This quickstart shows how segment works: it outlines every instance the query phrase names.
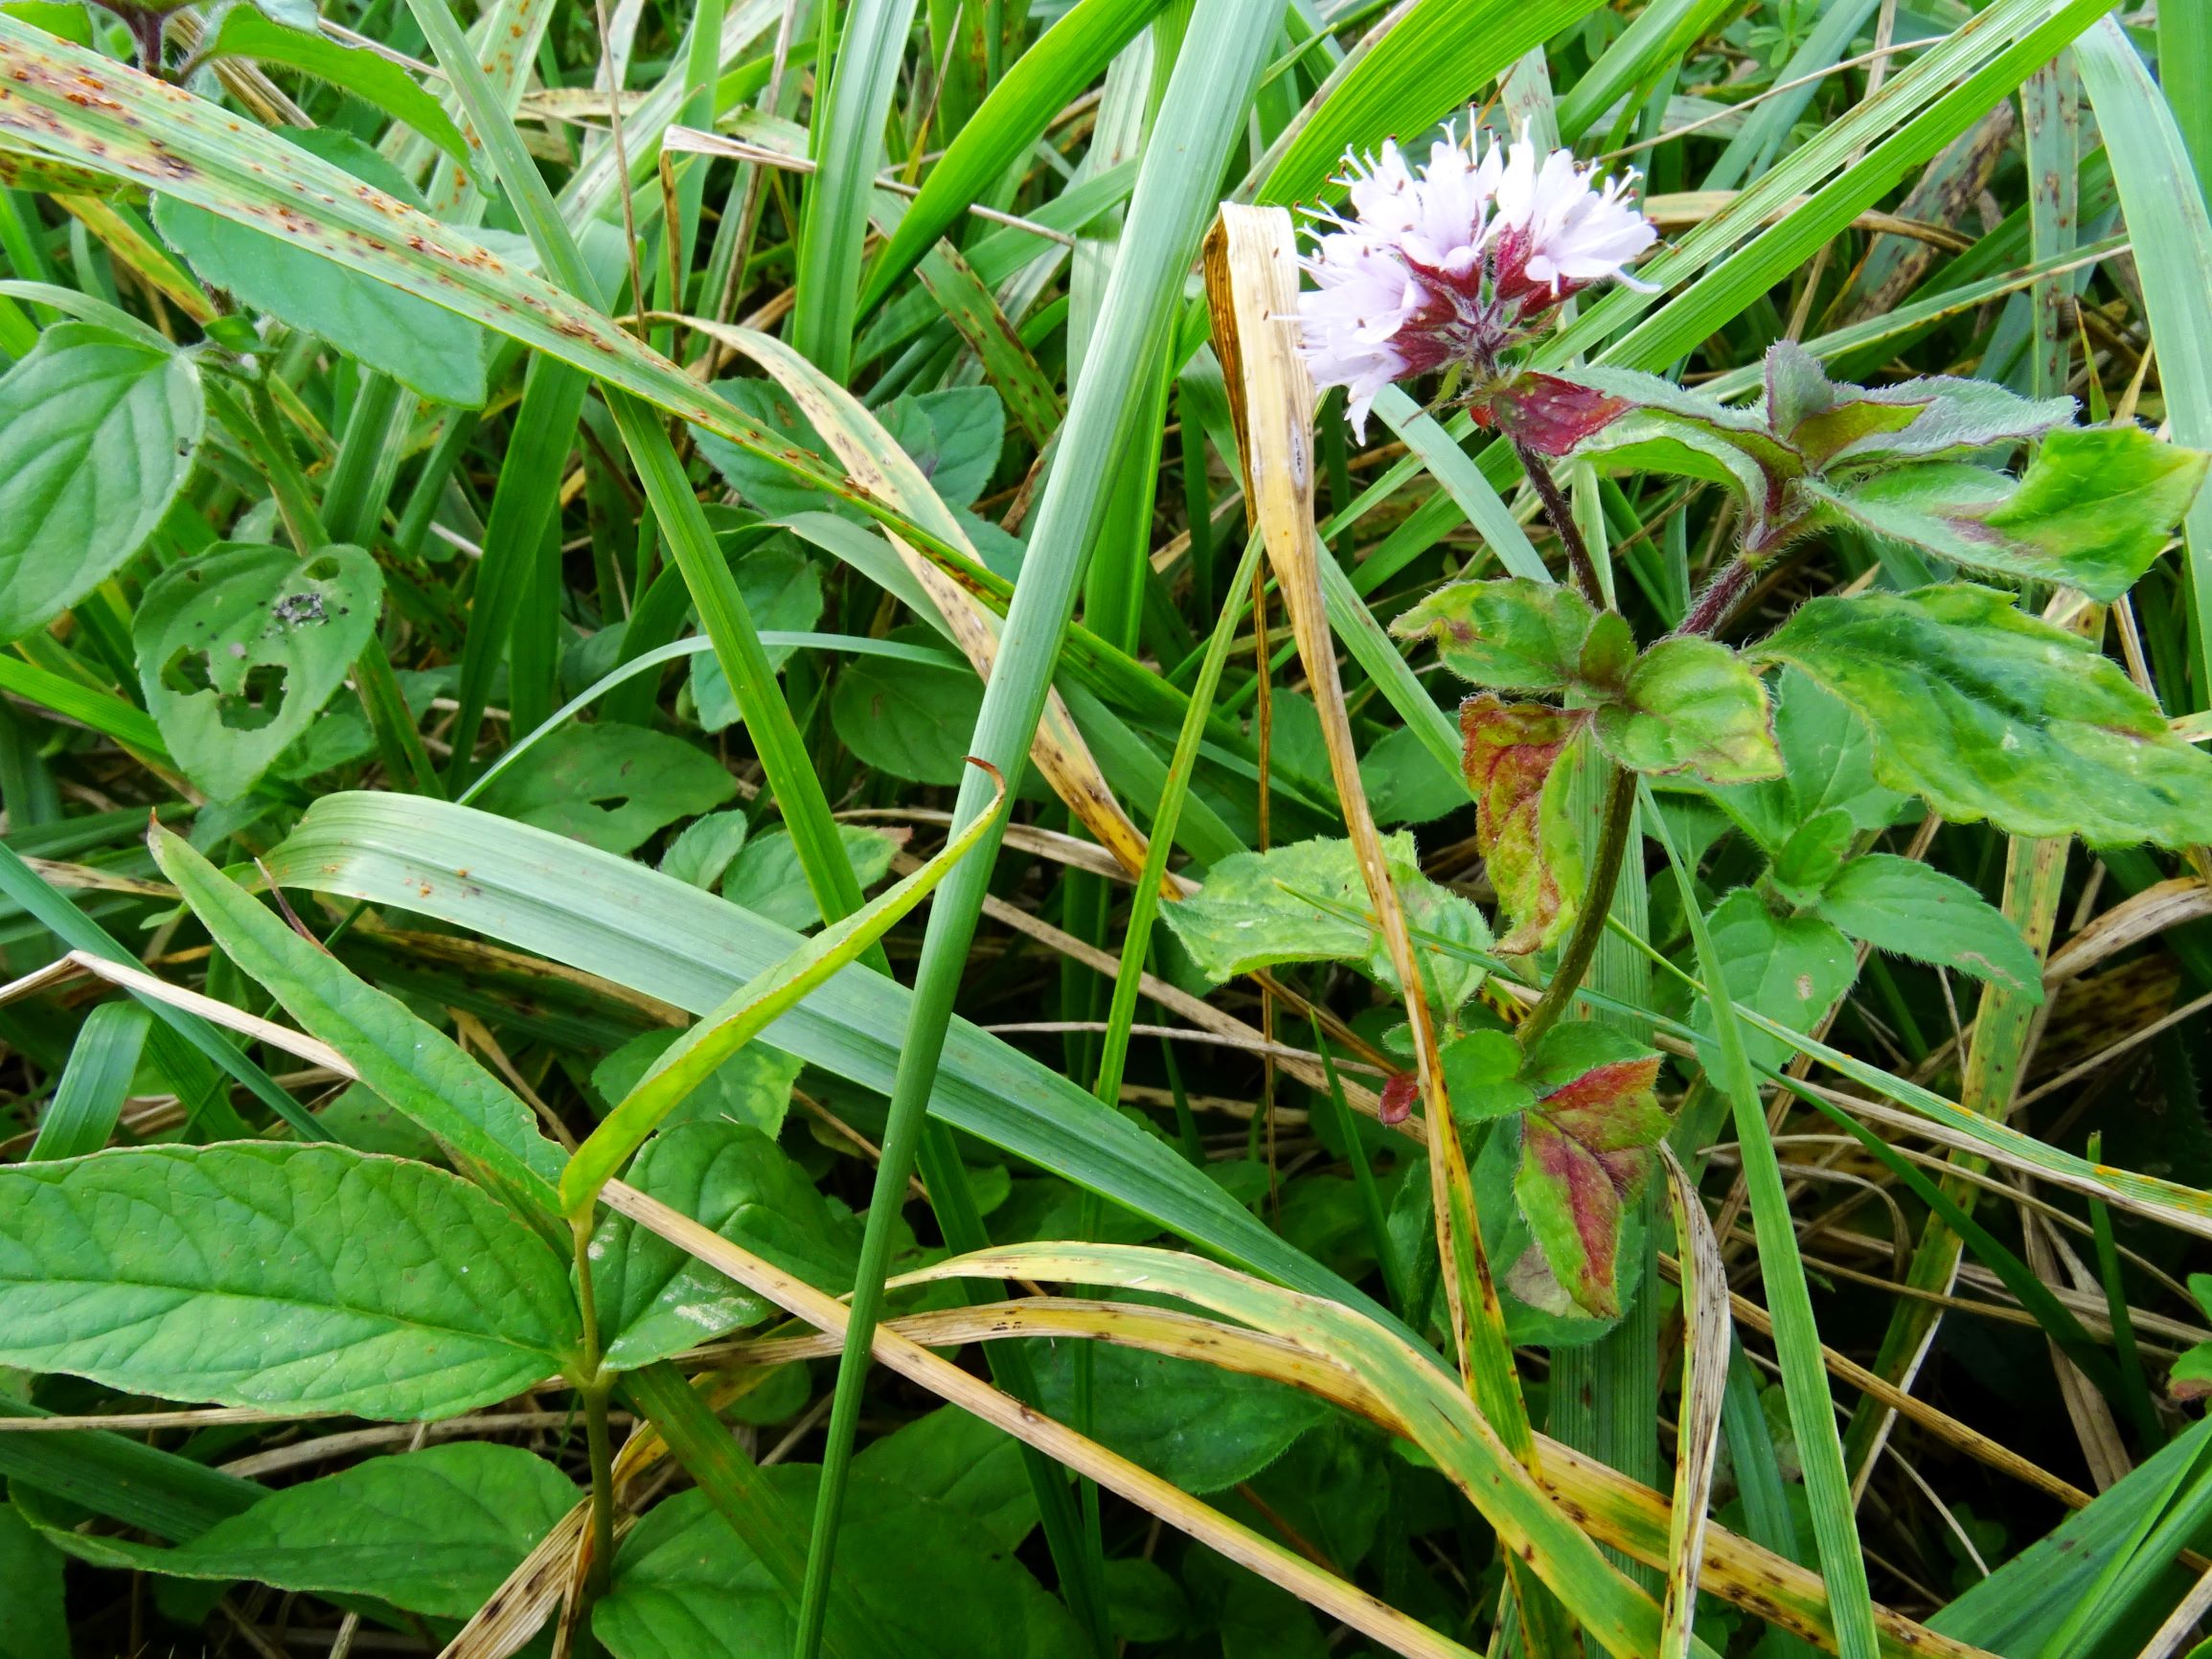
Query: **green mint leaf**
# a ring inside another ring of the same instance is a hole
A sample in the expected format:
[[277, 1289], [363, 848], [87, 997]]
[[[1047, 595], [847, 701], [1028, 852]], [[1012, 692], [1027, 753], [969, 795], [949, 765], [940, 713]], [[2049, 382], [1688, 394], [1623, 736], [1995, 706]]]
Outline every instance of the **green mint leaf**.
[[1735, 651], [1713, 641], [1679, 636], [1659, 642], [1638, 659], [1617, 701], [1597, 707], [1593, 727], [1598, 743], [1619, 763], [1636, 771], [1661, 773], [1689, 770], [1715, 784], [1739, 784], [1781, 776], [1783, 765], [1770, 727], [1766, 693], [1756, 674]]
[[1893, 954], [1949, 966], [2019, 994], [2032, 1003], [2041, 1001], [2041, 965], [2012, 922], [1969, 885], [1915, 860], [1877, 852], [1854, 860], [1830, 880], [1816, 901], [1817, 914], [1848, 935]]
[[719, 807], [738, 791], [735, 780], [712, 755], [675, 736], [618, 722], [564, 725], [491, 780], [479, 798], [482, 808], [618, 853], [627, 853], [671, 823]]
[[442, 1170], [328, 1146], [229, 1145], [130, 1148], [0, 1171], [0, 1364], [80, 1375], [125, 1392], [282, 1410], [340, 1411], [374, 1419], [438, 1420], [505, 1398], [559, 1370], [577, 1345], [576, 1313], [562, 1263], [542, 1239], [483, 1191]]
[[[1741, 888], [1725, 896], [1707, 918], [1714, 946], [1722, 964], [1728, 995], [1736, 1002], [1798, 1032], [1811, 1032], [1856, 978], [1857, 958], [1848, 941], [1830, 922], [1812, 916], [1777, 916], [1755, 892]], [[1780, 1038], [1745, 1026], [1742, 1032], [1745, 1052], [1754, 1063], [1778, 1067], [1790, 1052]], [[1714, 1028], [1709, 1004], [1699, 997], [1692, 1021], [1708, 1038]]]
[[1857, 830], [1847, 812], [1840, 808], [1829, 808], [1803, 822], [1775, 854], [1770, 874], [1777, 892], [1793, 906], [1808, 907], [1816, 904], [1825, 889], [1843, 870]]
[[0, 378], [0, 444], [11, 460], [0, 486], [0, 642], [17, 639], [53, 620], [131, 558], [163, 517], [191, 472], [206, 418], [198, 370], [190, 357], [97, 326], [64, 321], [44, 330], [33, 351]]
[[1596, 616], [1589, 603], [1567, 587], [1520, 578], [1451, 583], [1433, 592], [1396, 620], [1391, 632], [1401, 639], [1433, 638], [1444, 664], [1475, 685], [1527, 692], [1560, 691], [1576, 682]]
[[2187, 845], [2212, 839], [2212, 761], [2172, 734], [2155, 705], [2112, 663], [2084, 640], [2020, 613], [2004, 592], [1964, 584], [1812, 601], [1749, 653], [1753, 659], [1793, 665], [1852, 707], [1874, 733], [1876, 779], [1887, 787], [1920, 794], [1953, 822], [1987, 819], [2009, 833], [2039, 837], [2079, 834], [2093, 845]]

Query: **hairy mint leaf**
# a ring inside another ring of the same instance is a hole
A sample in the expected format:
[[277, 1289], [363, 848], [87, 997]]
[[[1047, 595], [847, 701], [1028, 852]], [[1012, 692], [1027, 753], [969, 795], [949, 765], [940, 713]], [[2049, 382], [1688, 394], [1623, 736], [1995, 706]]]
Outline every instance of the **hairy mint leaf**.
[[1709, 640], [1676, 636], [1660, 642], [1636, 660], [1618, 701], [1600, 704], [1594, 714], [1594, 734], [1600, 745], [1620, 764], [1641, 772], [1691, 771], [1716, 784], [1739, 784], [1780, 776], [1784, 766], [1770, 729], [1765, 692], [1756, 675], [1735, 650]]
[[1949, 966], [2018, 993], [2031, 1002], [2041, 1001], [2041, 966], [2016, 926], [1967, 884], [1917, 861], [1876, 852], [1854, 860], [1830, 880], [1816, 901], [1817, 913], [1846, 934], [1893, 954]]
[[[728, 1057], [662, 1122], [663, 1130], [690, 1122], [725, 1122], [749, 1126], [773, 1139], [780, 1132], [803, 1060], [756, 1038]], [[665, 1029], [644, 1033], [611, 1053], [592, 1071], [592, 1084], [610, 1105], [619, 1102], [639, 1084], [682, 1033]]]
[[2052, 431], [2042, 442], [2020, 478], [1964, 464], [1938, 464], [1876, 474], [1841, 489], [1815, 489], [1816, 499], [1870, 532], [1968, 567], [2072, 586], [2104, 602], [2115, 600], [2132, 586], [2167, 544], [2169, 530], [2184, 515], [2203, 481], [2208, 455], [2164, 443], [2135, 427]]
[[1840, 808], [1829, 808], [1803, 822], [1775, 854], [1770, 875], [1777, 890], [1790, 904], [1804, 908], [1817, 903], [1822, 893], [1843, 869], [1857, 832], [1848, 813]]
[[[1216, 982], [1282, 962], [1346, 961], [1393, 990], [1399, 989], [1378, 927], [1318, 908], [1300, 895], [1310, 894], [1363, 915], [1370, 909], [1367, 888], [1349, 841], [1318, 839], [1254, 853], [1236, 854], [1213, 866], [1199, 893], [1163, 907], [1162, 913], [1202, 974]], [[1471, 902], [1430, 881], [1420, 872], [1411, 835], [1402, 831], [1384, 838], [1385, 854], [1409, 925], [1487, 950], [1491, 935], [1480, 912]], [[1424, 975], [1443, 1011], [1454, 1011], [1480, 987], [1483, 969], [1424, 946], [1416, 942]]]
[[947, 507], [967, 508], [984, 492], [996, 466], [1004, 437], [1005, 410], [998, 393], [990, 386], [972, 386], [900, 396], [878, 412], [882, 425], [913, 461]]
[[[1199, 1361], [1098, 1344], [1093, 1346], [1095, 1438], [1176, 1486], [1199, 1495], [1224, 1490], [1257, 1475], [1331, 1413], [1320, 1400], [1274, 1380], [1236, 1373]], [[1075, 1386], [1073, 1344], [1061, 1343], [1041, 1355], [1038, 1370], [1041, 1408], [1064, 1421], [1072, 1413]]]
[[[821, 920], [820, 912], [787, 830], [775, 830], [752, 839], [736, 856], [721, 883], [723, 897], [764, 918], [795, 929], [807, 929]], [[839, 837], [863, 890], [880, 880], [888, 872], [901, 841], [886, 831], [855, 825], [839, 825]]]
[[313, 721], [375, 633], [381, 600], [382, 580], [375, 560], [360, 548], [331, 544], [304, 559], [274, 546], [222, 544], [169, 569], [148, 585], [133, 621], [132, 637], [144, 695], [170, 749], [192, 781], [218, 801], [241, 797]]
[[896, 779], [955, 786], [969, 768], [966, 761], [983, 694], [982, 681], [969, 670], [878, 657], [855, 657], [840, 669], [831, 700], [832, 723], [840, 740], [864, 763]]
[[1507, 704], [1487, 693], [1462, 704], [1463, 766], [1477, 806], [1477, 842], [1502, 910], [1515, 923], [1497, 947], [1504, 954], [1522, 954], [1556, 942], [1571, 924], [1586, 880], [1578, 824], [1573, 813], [1570, 745], [1581, 739], [1589, 717], [1586, 711], [1568, 712], [1534, 703]]
[[588, 725], [566, 724], [492, 780], [480, 798], [482, 808], [618, 853], [627, 853], [670, 824], [718, 807], [737, 792], [736, 782], [712, 755], [676, 737], [641, 727], [604, 721]]
[[475, 1612], [583, 1494], [554, 1465], [520, 1447], [470, 1442], [374, 1458], [348, 1470], [281, 1489], [174, 1548], [162, 1548], [103, 1536], [68, 1535], [73, 1553], [99, 1564], [190, 1579], [256, 1581], [292, 1592], [375, 1597], [409, 1612], [461, 1620]]
[[[849, 1288], [857, 1260], [859, 1228], [852, 1215], [832, 1208], [789, 1156], [757, 1129], [729, 1123], [695, 1123], [660, 1132], [641, 1150], [627, 1177], [631, 1185], [821, 1288], [839, 1293]], [[648, 1230], [610, 1211], [601, 1214], [590, 1246], [604, 1363], [614, 1370], [632, 1370], [761, 1321], [773, 1307]]]
[[1630, 410], [1630, 403], [1584, 383], [1539, 372], [1527, 370], [1470, 406], [1471, 414], [1514, 441], [1546, 457], [1562, 457]]
[[206, 418], [198, 370], [191, 357], [89, 324], [63, 321], [45, 330], [30, 352], [0, 377], [0, 447], [11, 459], [0, 484], [0, 642], [11, 641], [46, 625], [130, 559], [162, 518], [191, 471]]
[[1000, 1429], [952, 1405], [933, 1410], [860, 1450], [853, 1462], [853, 1471], [960, 1511], [977, 1523], [1002, 1551], [1015, 1550], [1038, 1525], [1039, 1509], [1021, 1456], [1021, 1444]]
[[1540, 692], [1562, 690], [1577, 681], [1585, 641], [1597, 617], [1588, 602], [1565, 586], [1518, 578], [1450, 583], [1431, 593], [1393, 622], [1391, 632], [1401, 639], [1433, 638], [1443, 663], [1474, 684], [1508, 690]]
[[173, 1398], [402, 1420], [444, 1418], [505, 1398], [559, 1370], [577, 1344], [576, 1315], [562, 1263], [539, 1236], [469, 1182], [431, 1167], [319, 1146], [229, 1145], [107, 1150], [85, 1158], [0, 1169], [0, 1364], [85, 1375], [115, 1389]]
[[[1721, 961], [1728, 993], [1735, 1002], [1799, 1032], [1810, 1032], [1856, 978], [1857, 960], [1849, 942], [1830, 923], [1815, 917], [1777, 916], [1758, 895], [1745, 888], [1727, 894], [1707, 917], [1714, 945]], [[1790, 1051], [1781, 1038], [1745, 1025], [1742, 1032], [1745, 1051], [1754, 1063], [1778, 1067]], [[1692, 1022], [1707, 1037], [1713, 1029], [1710, 1007], [1699, 997]]]
[[741, 808], [707, 813], [685, 828], [670, 844], [660, 859], [660, 871], [707, 891], [713, 891], [746, 842], [750, 824]]
[[[801, 633], [812, 628], [822, 615], [823, 600], [819, 568], [785, 537], [742, 556], [732, 569], [741, 597], [758, 630]], [[741, 712], [718, 655], [709, 650], [691, 655], [687, 677], [701, 729], [711, 733], [722, 731], [741, 718]], [[787, 646], [768, 648], [770, 665], [780, 669], [794, 648]]]
[[1989, 820], [2009, 833], [2033, 836], [2081, 835], [2093, 845], [2187, 845], [2212, 839], [2212, 761], [2171, 733], [2158, 710], [2115, 665], [2084, 640], [2018, 612], [2005, 593], [1976, 585], [1955, 585], [1812, 601], [1749, 653], [1755, 659], [1795, 666], [1852, 707], [1875, 734], [1875, 776], [1885, 786], [1919, 793], [1951, 821]]

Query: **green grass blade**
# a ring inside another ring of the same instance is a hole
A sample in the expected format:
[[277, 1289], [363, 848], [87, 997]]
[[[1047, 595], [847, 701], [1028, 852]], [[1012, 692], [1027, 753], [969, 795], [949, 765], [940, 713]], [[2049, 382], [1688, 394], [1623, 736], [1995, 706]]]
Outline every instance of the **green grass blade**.
[[1654, 80], [1735, 9], [1735, 0], [1653, 0], [1572, 87], [1558, 105], [1558, 141], [1571, 144], [1584, 135], [1622, 97]]
[[[1798, 1444], [1823, 1579], [1827, 1585], [1841, 1659], [1876, 1659], [1878, 1645], [1865, 1563], [1855, 1522], [1855, 1509], [1807, 1282], [1784, 1185], [1756, 1082], [1745, 1052], [1733, 1004], [1723, 995], [1711, 999], [1721, 1082], [1734, 1109], [1744, 1179], [1750, 1196], [1763, 1284], [1766, 1287], [1791, 1425]], [[1691, 873], [1676, 850], [1648, 785], [1639, 786], [1645, 825], [1665, 851], [1682, 895], [1685, 914], [1705, 982], [1718, 987], [1725, 983]]]
[[36, 1139], [25, 1157], [27, 1163], [84, 1155], [104, 1147], [115, 1129], [152, 1021], [144, 1005], [126, 999], [98, 1004], [80, 1025], [67, 1066], [41, 1121]]

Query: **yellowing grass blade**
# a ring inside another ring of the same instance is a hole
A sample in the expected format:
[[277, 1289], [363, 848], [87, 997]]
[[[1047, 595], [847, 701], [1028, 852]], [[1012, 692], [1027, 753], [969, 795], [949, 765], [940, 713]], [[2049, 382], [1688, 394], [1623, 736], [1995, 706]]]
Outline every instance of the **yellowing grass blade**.
[[1666, 1142], [1658, 1147], [1668, 1180], [1668, 1193], [1679, 1244], [1686, 1328], [1683, 1352], [1684, 1374], [1667, 1565], [1668, 1580], [1661, 1634], [1660, 1659], [1678, 1659], [1692, 1651], [1697, 1597], [1708, 1532], [1707, 1510], [1714, 1474], [1731, 1335], [1731, 1323], [1725, 1262], [1694, 1182]]
[[[982, 562], [965, 531], [915, 464], [857, 399], [785, 343], [754, 330], [694, 320], [694, 326], [753, 360], [787, 391], [823, 436], [860, 490], [978, 562]], [[1148, 839], [1123, 810], [1058, 691], [1052, 691], [1031, 749], [1031, 758], [1055, 793], [1131, 875], [1141, 872]], [[933, 603], [980, 677], [988, 680], [998, 656], [1001, 620], [990, 607], [896, 532], [886, 532], [901, 559]]]
[[[1391, 1650], [1413, 1659], [1474, 1659], [1471, 1650], [1184, 1493], [1180, 1489], [995, 1389], [881, 1324], [875, 1329], [871, 1352], [878, 1362], [1069, 1466]], [[609, 1181], [600, 1196], [611, 1208], [819, 1329], [842, 1337], [850, 1317], [843, 1304], [620, 1181]]]

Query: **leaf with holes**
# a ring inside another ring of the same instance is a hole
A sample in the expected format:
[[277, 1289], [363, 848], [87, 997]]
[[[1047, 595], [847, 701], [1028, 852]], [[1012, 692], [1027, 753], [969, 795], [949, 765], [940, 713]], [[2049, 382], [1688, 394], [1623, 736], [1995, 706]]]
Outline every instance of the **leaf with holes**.
[[1780, 777], [1784, 766], [1770, 726], [1766, 694], [1758, 678], [1735, 650], [1710, 640], [1676, 636], [1658, 643], [1637, 659], [1617, 700], [1599, 705], [1593, 720], [1598, 744], [1620, 764], [1642, 773], [1691, 771], [1716, 784], [1741, 784]]
[[294, 1592], [375, 1597], [411, 1613], [465, 1619], [482, 1604], [583, 1494], [554, 1465], [521, 1447], [472, 1442], [372, 1458], [354, 1467], [279, 1490], [172, 1549], [71, 1533], [62, 1540], [71, 1553], [101, 1565], [197, 1579], [245, 1579]]
[[577, 1348], [577, 1318], [562, 1264], [545, 1241], [489, 1194], [443, 1170], [329, 1146], [226, 1145], [117, 1149], [78, 1159], [0, 1170], [0, 1364], [83, 1375], [121, 1391], [277, 1410], [335, 1411], [370, 1418], [433, 1420], [505, 1398], [561, 1369]]
[[2174, 734], [2155, 704], [2112, 662], [2083, 639], [2019, 612], [2006, 593], [1974, 584], [1813, 599], [1748, 654], [1755, 660], [1790, 663], [1849, 705], [1873, 730], [1875, 778], [1886, 787], [1919, 793], [1950, 821], [1988, 820], [2011, 834], [2042, 837], [2080, 834], [2093, 846], [2120, 846], [2141, 841], [2182, 847], [2212, 839], [2212, 761]]
[[[490, 337], [483, 328], [458, 314], [333, 261], [285, 237], [254, 228], [165, 194], [157, 198], [153, 218], [163, 237], [204, 281], [234, 295], [247, 306], [321, 338], [432, 400], [467, 407], [483, 405]], [[345, 170], [383, 195], [421, 208], [422, 200], [389, 161], [349, 134], [326, 129], [285, 129], [285, 140]]]
[[1508, 704], [1487, 693], [1462, 703], [1463, 766], [1477, 806], [1477, 842], [1503, 911], [1515, 923], [1496, 948], [1507, 954], [1522, 954], [1556, 942], [1571, 923], [1586, 879], [1571, 798], [1572, 744], [1585, 739], [1589, 714], [1530, 703]]
[[619, 853], [627, 853], [673, 822], [717, 808], [736, 794], [736, 781], [712, 756], [676, 737], [615, 722], [564, 727], [493, 780], [480, 799], [484, 808]]
[[0, 642], [13, 640], [52, 621], [130, 558], [157, 525], [190, 474], [205, 422], [198, 370], [191, 358], [152, 343], [85, 323], [61, 322], [44, 330], [32, 352], [0, 378], [0, 451], [10, 458], [0, 484]]
[[1574, 684], [1596, 616], [1587, 601], [1565, 586], [1517, 578], [1451, 583], [1434, 591], [1393, 622], [1391, 632], [1401, 639], [1433, 638], [1441, 660], [1464, 678], [1482, 686], [1516, 691], [1554, 692]]
[[1522, 1080], [1537, 1098], [1522, 1122], [1521, 1160], [1514, 1191], [1539, 1250], [1560, 1286], [1576, 1307], [1594, 1317], [1610, 1318], [1621, 1312], [1615, 1270], [1625, 1205], [1642, 1189], [1653, 1148], [1669, 1125], [1653, 1091], [1660, 1057], [1617, 1032], [1585, 1021], [1555, 1026], [1522, 1068]]
[[[859, 1226], [851, 1213], [822, 1197], [805, 1172], [771, 1140], [753, 1127], [725, 1123], [693, 1123], [656, 1134], [640, 1152], [627, 1177], [633, 1186], [822, 1289], [840, 1294], [850, 1289], [858, 1256]], [[602, 1213], [589, 1246], [605, 1363], [614, 1370], [632, 1370], [757, 1323], [773, 1311], [772, 1307], [647, 1229], [609, 1211]]]
[[374, 635], [381, 601], [382, 580], [373, 557], [357, 547], [331, 544], [304, 560], [273, 545], [224, 544], [171, 567], [148, 585], [134, 620], [132, 633], [142, 689], [167, 746], [193, 782], [219, 801], [245, 795], [285, 750], [308, 728]]

